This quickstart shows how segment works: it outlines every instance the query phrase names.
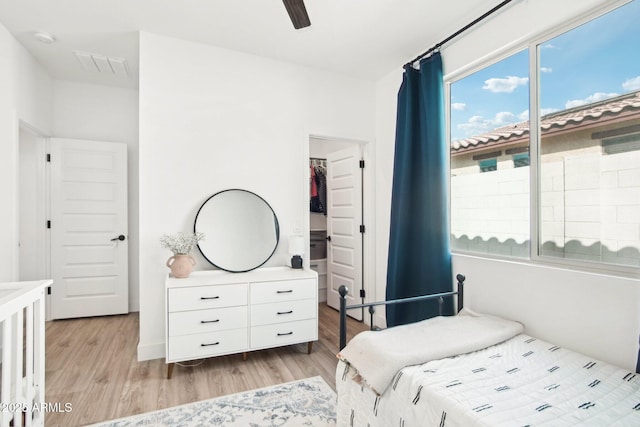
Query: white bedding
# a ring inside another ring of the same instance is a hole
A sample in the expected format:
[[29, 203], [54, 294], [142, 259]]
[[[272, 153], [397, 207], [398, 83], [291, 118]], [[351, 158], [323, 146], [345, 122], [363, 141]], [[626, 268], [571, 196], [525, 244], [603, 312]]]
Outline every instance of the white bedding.
[[384, 392], [397, 372], [404, 367], [420, 364], [425, 362], [479, 350], [504, 341], [515, 336], [523, 331], [523, 324], [497, 317], [476, 313], [466, 309], [455, 316], [439, 316], [418, 322], [386, 329], [381, 331], [367, 331], [357, 334], [338, 355], [339, 359], [348, 363], [357, 370], [361, 378], [380, 395]]
[[572, 425], [595, 426], [640, 426], [640, 379], [639, 375], [531, 337], [521, 334], [505, 342], [473, 353], [433, 361], [420, 365], [404, 368], [394, 377], [390, 387], [380, 397], [371, 389], [355, 382], [356, 371], [340, 360], [336, 373], [336, 386], [338, 393], [338, 426], [386, 427], [437, 426], [445, 427], [494, 426], [557, 426]]

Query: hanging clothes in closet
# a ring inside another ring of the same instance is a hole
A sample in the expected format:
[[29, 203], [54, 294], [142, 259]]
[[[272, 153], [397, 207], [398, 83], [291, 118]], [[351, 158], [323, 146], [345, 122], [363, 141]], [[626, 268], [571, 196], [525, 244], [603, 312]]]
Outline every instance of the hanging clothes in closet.
[[327, 214], [327, 201], [326, 192], [327, 188], [326, 183], [326, 171], [325, 166], [326, 160], [322, 159], [312, 159], [310, 163], [310, 192], [311, 196], [310, 201], [310, 210], [311, 212]]

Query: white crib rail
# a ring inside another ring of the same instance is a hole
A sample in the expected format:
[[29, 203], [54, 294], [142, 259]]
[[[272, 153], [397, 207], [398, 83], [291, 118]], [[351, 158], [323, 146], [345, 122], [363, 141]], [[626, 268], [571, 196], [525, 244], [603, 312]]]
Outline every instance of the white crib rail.
[[43, 409], [45, 402], [45, 331], [44, 290], [53, 283], [50, 280], [27, 282], [0, 283], [0, 334], [1, 338], [0, 359], [0, 427], [44, 426], [44, 413]]

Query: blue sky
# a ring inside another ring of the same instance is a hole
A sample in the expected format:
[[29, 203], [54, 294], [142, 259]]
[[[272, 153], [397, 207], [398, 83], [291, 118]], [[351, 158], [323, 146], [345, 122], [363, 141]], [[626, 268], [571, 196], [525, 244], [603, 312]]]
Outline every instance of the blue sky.
[[[540, 90], [542, 115], [586, 104], [630, 92], [640, 90], [640, 0], [636, 0], [599, 18], [543, 43], [540, 52]], [[452, 84], [451, 89], [451, 140], [455, 140], [483, 133], [496, 128], [528, 119], [529, 93], [528, 52], [524, 50]]]

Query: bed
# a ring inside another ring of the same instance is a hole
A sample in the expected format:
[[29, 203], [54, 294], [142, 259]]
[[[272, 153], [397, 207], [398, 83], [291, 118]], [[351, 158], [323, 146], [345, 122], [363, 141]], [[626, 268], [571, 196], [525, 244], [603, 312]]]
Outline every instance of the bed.
[[[559, 426], [568, 425], [605, 426], [640, 426], [640, 375], [525, 334], [520, 323], [470, 311], [459, 304], [457, 316], [442, 316], [377, 332], [369, 331], [358, 334], [346, 347], [341, 344], [336, 376], [338, 426], [400, 426]], [[461, 301], [462, 284], [459, 279], [457, 292], [451, 292]]]
[[53, 283], [50, 279], [41, 281], [0, 283], [0, 427], [44, 426], [45, 394], [45, 322], [44, 293], [46, 288]]

